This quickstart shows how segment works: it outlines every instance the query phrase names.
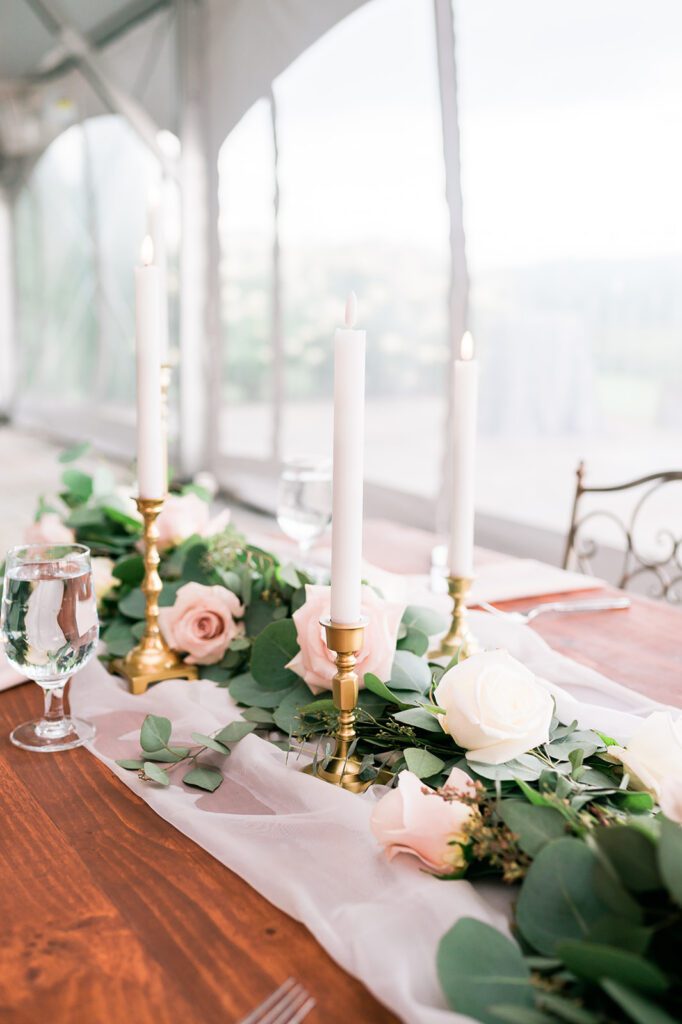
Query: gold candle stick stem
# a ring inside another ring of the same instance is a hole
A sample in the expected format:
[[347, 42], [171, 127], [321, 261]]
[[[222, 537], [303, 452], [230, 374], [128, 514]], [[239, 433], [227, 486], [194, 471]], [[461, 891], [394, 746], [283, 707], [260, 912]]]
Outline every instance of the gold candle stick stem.
[[162, 582], [158, 572], [160, 558], [158, 548], [159, 533], [156, 522], [163, 506], [163, 499], [149, 499], [137, 498], [137, 506], [143, 518], [143, 537], [145, 574], [141, 588], [145, 597], [145, 631], [140, 641], [124, 658], [113, 661], [111, 667], [113, 672], [122, 676], [128, 681], [131, 691], [135, 694], [143, 694], [151, 683], [173, 678], [192, 680], [198, 678], [197, 666], [185, 664], [177, 653], [168, 646], [159, 628], [159, 598], [162, 588]]
[[430, 653], [429, 657], [436, 658], [445, 657], [452, 658], [459, 652], [460, 661], [478, 652], [478, 646], [468, 626], [466, 602], [473, 582], [472, 578], [449, 576], [448, 581], [448, 592], [453, 600], [453, 609], [450, 629], [442, 640], [438, 649]]
[[337, 727], [335, 732], [336, 748], [333, 755], [324, 765], [308, 766], [305, 771], [325, 781], [354, 793], [362, 792], [377, 780], [360, 780], [361, 761], [351, 750], [356, 739], [355, 722], [358, 697], [358, 679], [355, 669], [358, 653], [362, 648], [366, 621], [351, 625], [338, 625], [325, 618], [320, 623], [325, 629], [327, 646], [335, 655], [337, 670], [333, 680], [333, 701], [339, 713]]

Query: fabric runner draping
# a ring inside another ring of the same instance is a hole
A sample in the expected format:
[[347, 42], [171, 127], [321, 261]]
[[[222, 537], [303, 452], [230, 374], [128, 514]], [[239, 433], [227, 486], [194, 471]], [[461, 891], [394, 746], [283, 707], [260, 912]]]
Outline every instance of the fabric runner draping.
[[[213, 794], [190, 789], [178, 779], [167, 788], [141, 782], [135, 773], [117, 767], [114, 759], [139, 756], [139, 728], [145, 714], [165, 715], [174, 722], [173, 742], [189, 741], [191, 732], [211, 733], [241, 716], [227, 690], [209, 681], [160, 683], [140, 697], [129, 694], [124, 683], [95, 662], [72, 680], [71, 706], [74, 713], [95, 722], [98, 732], [89, 749], [156, 812], [238, 874], [272, 903], [304, 923], [329, 954], [408, 1024], [445, 1024], [468, 1019], [447, 1010], [436, 976], [436, 951], [440, 937], [462, 916], [472, 916], [507, 932], [511, 891], [495, 883], [441, 882], [422, 870], [416, 861], [404, 855], [389, 863], [370, 833], [369, 820], [374, 802], [383, 791], [378, 787], [361, 796], [348, 794], [300, 772], [302, 762], [252, 734], [239, 743], [224, 764], [225, 783]], [[487, 614], [471, 613], [472, 626], [483, 648], [503, 647], [534, 671], [554, 694], [561, 720], [597, 728], [626, 741], [640, 717], [662, 707], [553, 651], [531, 628]]]

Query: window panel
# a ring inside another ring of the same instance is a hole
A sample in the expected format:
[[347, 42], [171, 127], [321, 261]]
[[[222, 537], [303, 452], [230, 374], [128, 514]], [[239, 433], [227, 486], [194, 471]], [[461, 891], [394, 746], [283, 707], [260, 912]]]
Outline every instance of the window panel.
[[366, 476], [370, 481], [432, 497], [438, 492], [444, 403], [444, 370], [448, 356], [447, 321], [448, 238], [432, 5], [418, 0], [376, 0], [344, 20], [292, 64], [275, 82], [280, 159], [282, 276], [285, 352], [285, 392], [282, 447], [285, 455], [312, 454], [328, 455], [331, 449], [332, 340], [334, 327], [341, 322], [347, 292], [353, 288], [358, 295], [359, 325], [367, 330]]
[[682, 10], [675, 0], [578, 2], [455, 0], [465, 223], [472, 284], [471, 319], [482, 359], [479, 506], [487, 512], [565, 530], [577, 459], [587, 456], [592, 480], [607, 482], [680, 465], [679, 428], [682, 423], [682, 302], [679, 285], [682, 273], [682, 142], [677, 128], [682, 114], [682, 65], [679, 60]]

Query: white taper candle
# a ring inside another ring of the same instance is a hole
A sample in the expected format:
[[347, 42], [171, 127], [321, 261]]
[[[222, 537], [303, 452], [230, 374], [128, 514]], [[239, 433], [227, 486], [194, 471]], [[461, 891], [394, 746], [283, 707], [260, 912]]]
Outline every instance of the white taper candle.
[[462, 337], [459, 358], [454, 361], [453, 380], [452, 451], [451, 530], [449, 556], [449, 566], [450, 576], [469, 578], [473, 576], [474, 526], [475, 514], [475, 467], [478, 371], [478, 365], [474, 357], [473, 337], [468, 331]]
[[359, 621], [361, 613], [361, 578], [363, 507], [364, 421], [365, 368], [366, 335], [364, 331], [355, 329], [357, 302], [355, 294], [351, 292], [347, 301], [344, 327], [336, 330], [334, 341], [334, 416], [332, 548], [331, 571], [331, 618], [334, 623], [348, 625]]
[[153, 244], [150, 237], [146, 235], [141, 250], [141, 265], [135, 268], [137, 394], [137, 466], [139, 493], [140, 498], [162, 498], [166, 492], [164, 444], [161, 404], [161, 332], [162, 324], [160, 311], [161, 295], [161, 279], [159, 268], [153, 264]]

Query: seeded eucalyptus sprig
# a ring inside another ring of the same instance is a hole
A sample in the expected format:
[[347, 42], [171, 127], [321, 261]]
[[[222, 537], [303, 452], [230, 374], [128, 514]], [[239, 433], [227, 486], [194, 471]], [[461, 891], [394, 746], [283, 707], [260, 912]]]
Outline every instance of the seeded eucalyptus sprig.
[[[120, 759], [115, 762], [124, 769], [136, 771], [142, 780], [166, 786], [170, 785], [170, 773], [182, 764], [190, 769], [181, 778], [185, 784], [213, 792], [223, 783], [223, 774], [218, 766], [199, 761], [200, 756], [210, 751], [227, 757], [235, 744], [257, 728], [257, 722], [234, 721], [209, 736], [194, 731], [190, 738], [199, 746], [193, 747], [171, 746], [172, 724], [168, 718], [161, 716], [147, 715], [143, 722], [140, 735], [141, 757], [137, 759]], [[164, 768], [159, 762], [168, 764]]]

